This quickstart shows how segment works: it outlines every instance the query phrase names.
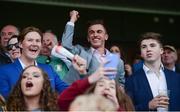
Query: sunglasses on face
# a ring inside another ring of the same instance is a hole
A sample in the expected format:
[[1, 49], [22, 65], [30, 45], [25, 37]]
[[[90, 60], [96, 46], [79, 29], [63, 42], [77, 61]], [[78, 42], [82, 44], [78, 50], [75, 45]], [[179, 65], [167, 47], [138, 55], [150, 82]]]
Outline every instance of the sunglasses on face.
[[18, 43], [14, 43], [16, 44], [10, 44], [6, 47], [8, 51], [13, 49], [13, 45], [15, 48], [20, 48]]

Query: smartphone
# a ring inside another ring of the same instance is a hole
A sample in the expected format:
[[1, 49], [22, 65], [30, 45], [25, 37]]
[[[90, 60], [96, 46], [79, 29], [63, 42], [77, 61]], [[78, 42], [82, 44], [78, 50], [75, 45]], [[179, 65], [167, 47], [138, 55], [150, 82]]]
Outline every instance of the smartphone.
[[[106, 61], [107, 61], [104, 65], [105, 68], [113, 68], [118, 69], [119, 59], [120, 58], [119, 55], [114, 54], [110, 54], [107, 58], [106, 56]], [[110, 73], [105, 75], [108, 77], [110, 78], [108, 79], [115, 79], [116, 75], [117, 74], [114, 74]]]

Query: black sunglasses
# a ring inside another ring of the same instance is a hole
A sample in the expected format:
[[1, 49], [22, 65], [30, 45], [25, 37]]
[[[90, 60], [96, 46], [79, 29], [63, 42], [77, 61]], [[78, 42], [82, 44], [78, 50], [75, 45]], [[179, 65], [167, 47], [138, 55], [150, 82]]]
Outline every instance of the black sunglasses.
[[17, 47], [15, 48], [20, 48], [18, 43], [14, 43], [16, 44], [10, 44], [6, 47], [8, 51], [13, 49], [13, 46]]

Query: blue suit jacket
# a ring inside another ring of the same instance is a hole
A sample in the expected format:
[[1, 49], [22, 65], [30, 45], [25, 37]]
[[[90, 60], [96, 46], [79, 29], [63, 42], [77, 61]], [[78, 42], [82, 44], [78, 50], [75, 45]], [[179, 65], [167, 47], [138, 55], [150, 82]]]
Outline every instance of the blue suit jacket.
[[[5, 65], [0, 67], [0, 94], [1, 94], [7, 99], [9, 94], [12, 90], [16, 83], [19, 79], [23, 69], [18, 59], [13, 63], [9, 64], [7, 64]], [[51, 83], [52, 88], [53, 88], [58, 91], [58, 93], [62, 92], [64, 89], [68, 87], [68, 85], [61, 80], [58, 76], [56, 72], [52, 69], [52, 67], [46, 64], [42, 64], [38, 63], [38, 67], [39, 67], [45, 71], [47, 73]]]
[[[149, 110], [148, 105], [149, 101], [153, 99], [153, 95], [147, 78], [143, 69], [142, 67], [141, 69], [136, 72], [126, 80], [125, 87], [126, 91], [128, 94], [132, 99], [135, 106], [135, 108], [138, 112], [140, 110], [147, 111]], [[175, 73], [176, 72], [171, 71], [167, 69], [164, 69], [164, 71], [166, 79], [167, 85], [167, 89], [170, 90], [170, 94], [169, 99], [170, 97], [169, 104], [169, 110], [171, 111], [175, 111], [180, 110], [180, 75]]]
[[133, 72], [134, 73], [140, 69], [143, 68], [144, 61], [142, 59], [140, 62], [133, 64], [132, 68]]

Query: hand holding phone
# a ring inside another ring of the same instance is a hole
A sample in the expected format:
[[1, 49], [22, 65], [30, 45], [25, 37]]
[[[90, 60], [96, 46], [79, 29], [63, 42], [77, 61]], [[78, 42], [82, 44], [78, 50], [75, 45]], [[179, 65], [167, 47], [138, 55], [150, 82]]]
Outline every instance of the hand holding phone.
[[[119, 61], [119, 56], [115, 54], [111, 54], [107, 57], [106, 58], [106, 63], [104, 64], [104, 68], [113, 68], [117, 70], [119, 62], [118, 59]], [[117, 73], [115, 75], [114, 72], [110, 72], [107, 74], [104, 75], [110, 78], [108, 79], [114, 79], [115, 78]]]

